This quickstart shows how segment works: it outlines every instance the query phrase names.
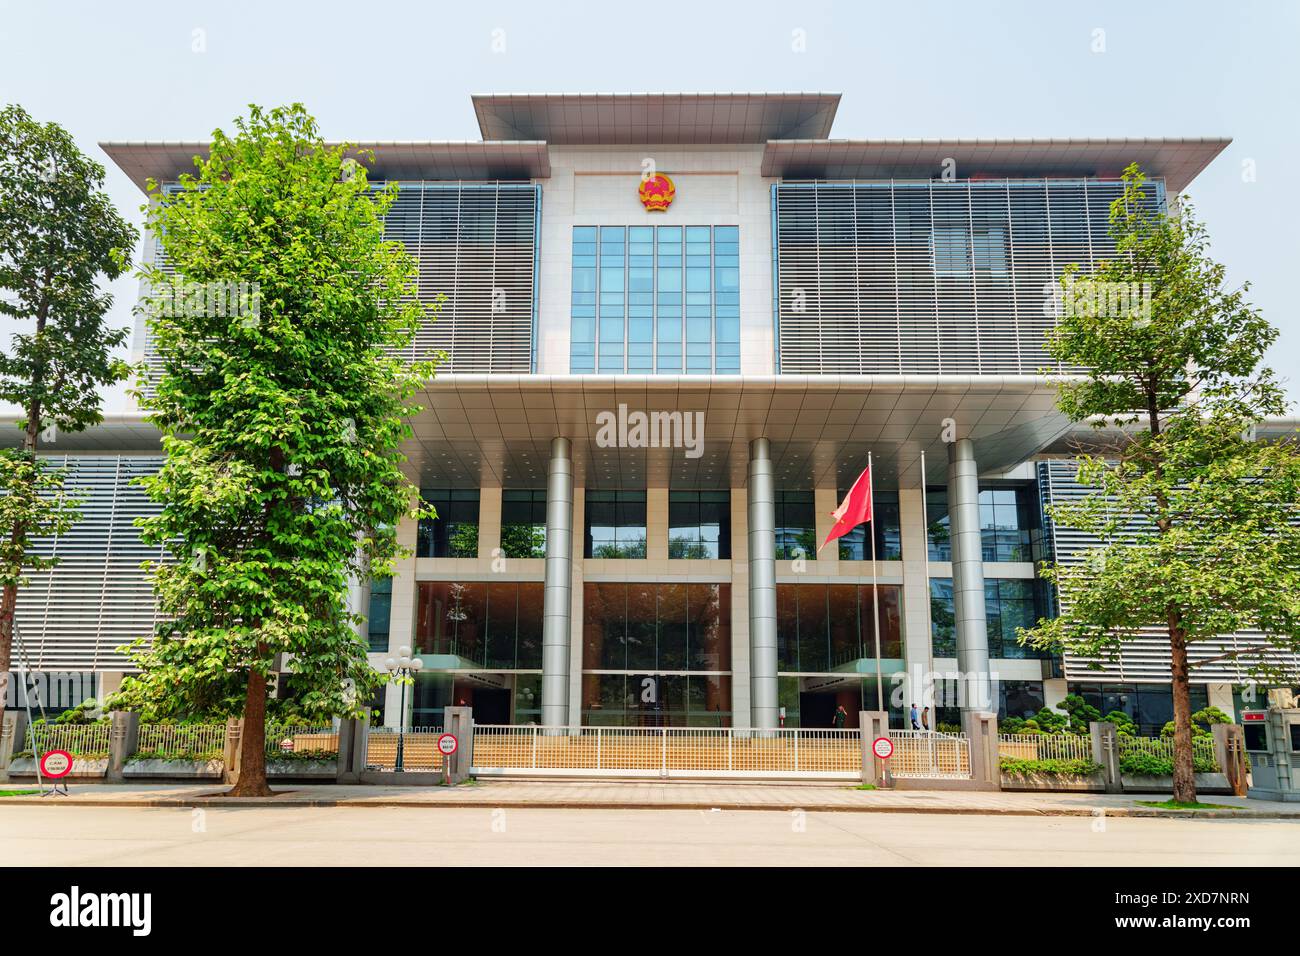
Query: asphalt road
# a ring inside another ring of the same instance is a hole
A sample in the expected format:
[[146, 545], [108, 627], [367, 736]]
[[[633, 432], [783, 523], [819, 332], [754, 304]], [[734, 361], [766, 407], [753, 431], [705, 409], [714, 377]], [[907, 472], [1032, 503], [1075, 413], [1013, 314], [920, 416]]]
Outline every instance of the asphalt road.
[[1300, 825], [1282, 820], [1193, 820], [837, 812], [399, 808], [273, 808], [204, 809], [0, 806], [0, 856], [12, 865], [245, 866], [263, 864], [330, 865], [532, 865], [858, 865], [862, 866], [961, 865], [1009, 866], [1300, 865]]

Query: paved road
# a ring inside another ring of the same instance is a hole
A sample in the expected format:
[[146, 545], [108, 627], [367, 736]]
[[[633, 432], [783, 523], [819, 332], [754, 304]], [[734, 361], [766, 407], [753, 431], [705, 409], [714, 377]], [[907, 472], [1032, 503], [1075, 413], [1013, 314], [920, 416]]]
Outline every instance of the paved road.
[[248, 865], [252, 864], [369, 865], [539, 864], [666, 865], [1060, 865], [1300, 865], [1300, 825], [1283, 820], [1192, 820], [822, 812], [437, 808], [130, 808], [0, 806], [0, 858], [28, 865]]

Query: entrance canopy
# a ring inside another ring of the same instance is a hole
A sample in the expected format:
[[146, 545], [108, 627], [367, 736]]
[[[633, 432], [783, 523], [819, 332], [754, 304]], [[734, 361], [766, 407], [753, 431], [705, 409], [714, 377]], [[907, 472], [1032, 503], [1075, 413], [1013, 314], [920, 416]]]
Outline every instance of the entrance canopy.
[[1069, 423], [1055, 408], [1057, 379], [1037, 376], [754, 376], [446, 375], [432, 381], [418, 398], [426, 409], [414, 422], [415, 438], [408, 450], [412, 476], [422, 484], [544, 486], [551, 439], [560, 436], [571, 439], [575, 483], [590, 488], [725, 488], [745, 485], [751, 440], [764, 436], [771, 442], [776, 481], [789, 486], [845, 486], [859, 474], [871, 452], [880, 482], [918, 483], [921, 451], [925, 451], [930, 481], [943, 481], [946, 473], [946, 440], [972, 438], [981, 471], [999, 470], [1025, 460], [1064, 434]]

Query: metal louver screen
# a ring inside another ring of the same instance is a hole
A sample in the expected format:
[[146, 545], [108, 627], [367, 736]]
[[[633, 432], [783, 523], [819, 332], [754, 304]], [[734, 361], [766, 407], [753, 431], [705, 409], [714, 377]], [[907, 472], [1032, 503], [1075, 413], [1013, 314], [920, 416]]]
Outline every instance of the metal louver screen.
[[[1065, 677], [1073, 681], [1167, 682], [1171, 680], [1170, 657], [1167, 634], [1160, 628], [1149, 628], [1126, 644], [1117, 661], [1095, 661], [1067, 653], [1064, 657]], [[1193, 666], [1192, 681], [1196, 683], [1224, 682], [1243, 683], [1250, 679], [1248, 668], [1231, 659], [1200, 666], [1195, 663], [1246, 647], [1257, 646], [1265, 640], [1259, 631], [1249, 630], [1225, 636], [1219, 640], [1193, 643], [1189, 652]], [[1077, 482], [1077, 467], [1072, 460], [1052, 460], [1038, 463], [1039, 477], [1048, 505], [1075, 502], [1096, 491]], [[1096, 537], [1053, 523], [1049, 526], [1055, 559], [1063, 564], [1079, 564], [1089, 550], [1102, 544]], [[1142, 533], [1142, 522], [1135, 520], [1126, 526], [1126, 531], [1134, 535]], [[1069, 607], [1069, 594], [1061, 594], [1059, 599], [1062, 606]], [[1292, 666], [1300, 665], [1300, 660], [1292, 660]]]
[[[1109, 206], [1123, 191], [1117, 181], [1065, 180], [1015, 180], [780, 183], [773, 186], [779, 368], [784, 373], [895, 374], [1033, 374], [1055, 366], [1043, 350], [1045, 335], [1055, 321], [1045, 286], [1056, 282], [1065, 266], [1077, 262], [1084, 270], [1115, 253], [1108, 229]], [[1151, 182], [1147, 199], [1153, 208], [1164, 206], [1164, 182]]]
[[[528, 373], [532, 370], [536, 287], [535, 274], [540, 187], [530, 183], [453, 183], [403, 182], [385, 221], [385, 237], [401, 241], [418, 262], [417, 300], [429, 304], [446, 297], [436, 318], [425, 322], [404, 356], [415, 361], [430, 359], [438, 350], [447, 353], [440, 371], [466, 373]], [[151, 380], [155, 380], [161, 366], [157, 355], [146, 341], [145, 356]], [[154, 261], [169, 277], [175, 274], [155, 238]]]
[[154, 596], [141, 562], [161, 559], [163, 549], [142, 544], [134, 519], [159, 512], [159, 506], [150, 501], [140, 487], [130, 484], [134, 478], [157, 472], [163, 460], [157, 456], [42, 456], [51, 466], [66, 469], [66, 485], [82, 495], [81, 520], [66, 535], [37, 539], [34, 548], [41, 555], [58, 557], [59, 563], [52, 570], [32, 572], [18, 596], [17, 622], [23, 647], [15, 645], [13, 667], [20, 670], [26, 663], [20, 653], [24, 648], [33, 670], [124, 669], [128, 661], [114, 649], [139, 637], [151, 638], [157, 618]]

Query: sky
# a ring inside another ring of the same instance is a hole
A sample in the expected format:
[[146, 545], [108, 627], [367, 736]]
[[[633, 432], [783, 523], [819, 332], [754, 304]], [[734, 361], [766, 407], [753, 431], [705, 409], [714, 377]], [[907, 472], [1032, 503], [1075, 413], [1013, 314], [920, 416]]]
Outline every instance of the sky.
[[[63, 124], [85, 152], [108, 166], [107, 189], [120, 210], [139, 225], [142, 195], [99, 149], [98, 142], [120, 140], [203, 140], [254, 104], [305, 103], [329, 140], [479, 140], [469, 94], [480, 92], [580, 92], [835, 91], [844, 94], [831, 136], [842, 138], [1231, 136], [1234, 142], [1187, 190], [1234, 287], [1249, 281], [1249, 298], [1281, 332], [1268, 360], [1300, 402], [1300, 328], [1293, 291], [1300, 260], [1300, 194], [1292, 168], [1300, 151], [1300, 2], [944, 2], [799, 2], [491, 3], [224, 2], [220, 4], [0, 0], [0, 103], [18, 102], [39, 119]], [[128, 277], [114, 283], [113, 324], [130, 326], [137, 283]], [[107, 413], [127, 407], [124, 393], [106, 395]]]

